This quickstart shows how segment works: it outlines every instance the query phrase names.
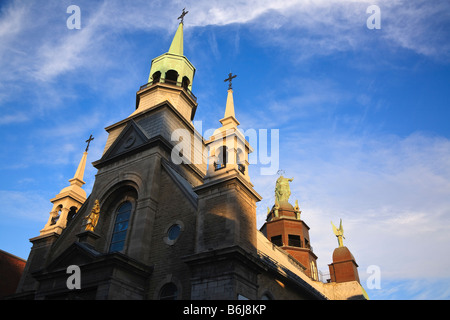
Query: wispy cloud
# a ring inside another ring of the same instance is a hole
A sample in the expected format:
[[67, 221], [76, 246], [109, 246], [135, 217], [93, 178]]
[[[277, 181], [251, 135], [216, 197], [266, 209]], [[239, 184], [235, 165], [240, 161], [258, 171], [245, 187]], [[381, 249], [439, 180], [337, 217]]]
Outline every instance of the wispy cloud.
[[450, 279], [434, 278], [430, 278], [426, 277], [426, 271], [424, 277], [412, 279], [392, 280], [382, 280], [380, 289], [367, 290], [370, 298], [375, 300], [379, 299], [388, 300], [446, 300], [450, 299]]
[[237, 2], [232, 5], [223, 2], [197, 1], [191, 5], [193, 14], [187, 23], [195, 26], [212, 25], [222, 25], [236, 23], [246, 24], [251, 21], [257, 37], [268, 45], [276, 45], [291, 49], [296, 58], [307, 58], [317, 55], [324, 55], [350, 50], [364, 50], [379, 45], [379, 39], [384, 39], [386, 45], [396, 48], [405, 48], [417, 53], [442, 59], [448, 59], [450, 54], [449, 47], [445, 40], [449, 36], [448, 25], [448, 18], [449, 6], [448, 2], [439, 0], [434, 2], [425, 1], [381, 0], [375, 2], [381, 9], [382, 26], [380, 30], [368, 30], [365, 25], [369, 15], [365, 12], [368, 6], [374, 4], [373, 1], [333, 0], [313, 0], [311, 1], [247, 1]]
[[0, 199], [4, 206], [0, 212], [0, 216], [2, 220], [10, 219], [12, 217], [16, 217], [16, 219], [28, 219], [34, 221], [40, 221], [45, 223], [48, 218], [48, 214], [51, 209], [51, 205], [48, 200], [43, 194], [38, 194], [34, 191], [10, 191], [0, 190]]
[[[354, 254], [361, 267], [360, 271], [363, 276], [367, 266], [372, 264], [380, 266], [384, 279], [413, 278], [423, 276], [424, 269], [429, 277], [450, 277], [447, 268], [450, 262], [444, 253], [450, 242], [450, 238], [446, 229], [450, 222], [450, 169], [450, 140], [416, 133], [406, 138], [390, 136], [357, 137], [353, 136], [325, 136], [321, 135], [315, 138], [293, 141], [287, 146], [285, 138], [282, 143], [281, 156], [283, 168], [288, 168], [285, 175], [296, 179], [291, 183], [292, 192], [291, 201], [298, 199], [303, 213], [303, 218], [310, 227], [311, 241], [320, 259], [321, 268], [326, 271], [336, 244], [330, 225], [330, 221], [337, 221], [342, 217], [346, 232], [347, 244]], [[261, 190], [257, 189], [265, 198], [273, 200], [273, 191], [275, 178], [255, 176], [253, 183], [258, 186], [268, 185], [268, 179], [272, 178], [271, 186]], [[258, 206], [259, 222], [266, 213], [266, 207], [274, 205], [265, 201]], [[422, 260], [416, 257], [417, 252], [427, 252], [427, 258]]]
[[0, 125], [11, 124], [13, 124], [25, 122], [29, 120], [29, 116], [27, 114], [19, 112], [20, 113], [5, 115], [1, 118], [0, 119]]
[[[113, 61], [120, 55], [130, 55], [132, 49], [119, 45], [122, 35], [134, 30], [163, 30], [169, 39], [176, 25], [166, 21], [174, 21], [181, 8], [179, 2], [137, 1], [131, 5], [122, 1], [106, 1], [98, 3], [83, 1], [79, 2], [82, 14], [82, 30], [70, 30], [66, 28], [66, 8], [63, 3], [45, 3], [29, 1], [11, 1], [5, 5], [0, 21], [0, 76], [2, 80], [0, 87], [0, 102], [5, 103], [12, 99], [11, 92], [26, 92], [32, 83], [37, 89], [30, 94], [51, 90], [46, 84], [72, 72], [75, 81], [80, 75], [79, 70], [88, 71], [91, 75], [82, 77], [85, 84], [115, 65]], [[427, 2], [423, 1], [377, 1], [382, 11], [382, 28], [376, 36], [364, 27], [368, 16], [365, 10], [370, 3], [366, 1], [335, 0], [293, 1], [242, 1], [231, 4], [218, 1], [189, 1], [184, 4], [190, 12], [186, 22], [186, 29], [211, 25], [250, 24], [260, 44], [273, 47], [278, 46], [291, 52], [290, 59], [295, 60], [349, 50], [366, 50], [372, 46], [374, 39], [383, 39], [394, 47], [405, 48], [424, 55], [448, 58], [450, 48], [443, 39], [448, 38], [448, 3], [444, 1]], [[219, 53], [212, 34], [210, 39], [212, 51], [219, 58]], [[3, 106], [5, 112], [13, 117], [12, 107]], [[236, 33], [235, 49], [239, 48], [239, 33]], [[46, 103], [40, 103], [41, 109], [46, 108]]]

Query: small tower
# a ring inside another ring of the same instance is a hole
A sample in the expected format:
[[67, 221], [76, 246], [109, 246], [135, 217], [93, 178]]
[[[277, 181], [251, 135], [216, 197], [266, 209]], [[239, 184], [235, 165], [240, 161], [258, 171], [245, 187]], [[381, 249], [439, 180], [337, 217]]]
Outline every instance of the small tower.
[[[207, 172], [203, 183], [192, 190], [198, 195], [197, 224], [196, 233], [195, 254], [185, 258], [191, 269], [192, 280], [191, 294], [194, 299], [204, 298], [221, 300], [236, 299], [240, 296], [244, 296], [250, 299], [257, 299], [257, 286], [253, 285], [257, 282], [258, 269], [251, 258], [257, 252], [256, 202], [260, 201], [261, 197], [253, 188], [248, 175], [248, 153], [252, 150], [249, 144], [236, 127], [239, 123], [235, 117], [232, 90], [230, 85], [228, 93], [225, 115], [220, 121], [222, 125], [206, 143], [210, 152]], [[231, 81], [231, 77], [225, 81]]]
[[347, 247], [343, 245], [344, 233], [341, 219], [339, 229], [331, 223], [333, 228], [334, 233], [338, 240], [338, 247], [334, 250], [332, 258], [334, 263], [329, 264], [330, 277], [332, 282], [340, 283], [345, 282], [355, 281], [360, 282], [359, 278], [358, 269], [357, 271], [358, 266], [355, 259], [350, 251]]
[[309, 233], [309, 227], [301, 218], [301, 213], [297, 200], [294, 207], [288, 201], [291, 194], [289, 183], [294, 179], [285, 178], [281, 174], [276, 183], [275, 194], [275, 204], [272, 208], [268, 208], [268, 213], [265, 224], [262, 226], [261, 231], [271, 242], [287, 252], [299, 262], [304, 268], [305, 273], [314, 280], [318, 280], [317, 266], [316, 262], [317, 258], [313, 251], [310, 240]]
[[38, 289], [39, 284], [32, 274], [37, 271], [41, 270], [45, 265], [50, 255], [53, 244], [55, 243], [69, 222], [73, 219], [77, 212], [86, 200], [86, 192], [81, 188], [85, 183], [83, 179], [89, 145], [93, 139], [92, 134], [87, 141], [88, 145], [84, 153], [73, 178], [69, 180], [70, 184], [68, 187], [62, 189], [54, 198], [49, 200], [54, 204], [49, 218], [44, 228], [40, 231], [40, 235], [29, 240], [33, 244], [23, 274], [18, 286], [18, 292], [25, 292]]
[[238, 77], [230, 73], [228, 78], [224, 80], [229, 82], [225, 112], [224, 116], [220, 121], [222, 127], [218, 128], [210, 138], [205, 143], [209, 151], [209, 156], [208, 161], [209, 167], [205, 179], [205, 183], [213, 179], [217, 179], [235, 173], [243, 177], [246, 181], [250, 182], [248, 170], [249, 161], [248, 160], [249, 153], [253, 152], [253, 149], [247, 141], [242, 133], [237, 127], [239, 123], [235, 116], [235, 112], [232, 85], [232, 79]]
[[62, 189], [54, 198], [50, 200], [53, 204], [53, 207], [48, 221], [44, 227], [40, 232], [40, 236], [46, 235], [52, 233], [61, 234], [67, 224], [74, 216], [78, 210], [86, 200], [86, 192], [81, 188], [85, 183], [83, 179], [88, 151], [89, 145], [93, 139], [92, 136], [86, 141], [88, 145], [84, 153], [73, 178], [69, 180], [70, 184], [69, 186]]

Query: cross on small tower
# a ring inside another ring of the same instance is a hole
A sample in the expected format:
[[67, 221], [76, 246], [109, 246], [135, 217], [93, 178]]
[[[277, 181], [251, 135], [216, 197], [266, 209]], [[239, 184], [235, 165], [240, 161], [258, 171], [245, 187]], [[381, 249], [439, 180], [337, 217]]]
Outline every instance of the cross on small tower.
[[87, 147], [85, 151], [86, 152], [87, 152], [89, 148], [90, 142], [94, 140], [93, 135], [92, 137], [92, 133], [87, 141], [86, 139]]
[[232, 88], [232, 79], [236, 78], [238, 76], [236, 75], [232, 75], [232, 73], [229, 73], [229, 77], [223, 81], [225, 82], [229, 81], [229, 90], [233, 89]]
[[178, 20], [181, 19], [181, 22], [179, 23], [184, 23], [184, 16], [188, 14], [189, 12], [190, 11], [185, 11], [185, 8], [183, 8], [182, 14], [181, 14], [179, 18], [178, 16]]

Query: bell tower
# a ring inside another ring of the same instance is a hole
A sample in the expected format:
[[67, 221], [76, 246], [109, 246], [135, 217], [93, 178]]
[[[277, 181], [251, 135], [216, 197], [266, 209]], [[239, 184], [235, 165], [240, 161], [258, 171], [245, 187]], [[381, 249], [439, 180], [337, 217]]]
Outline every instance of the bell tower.
[[192, 63], [184, 55], [184, 42], [183, 31], [184, 17], [188, 12], [184, 11], [179, 18], [181, 20], [168, 51], [152, 60], [150, 72], [147, 84], [143, 85], [137, 93], [136, 104], [136, 109], [130, 117], [149, 109], [153, 108], [159, 104], [166, 101], [170, 102], [181, 114], [190, 123], [194, 118], [197, 106], [197, 99], [192, 92], [192, 85], [196, 70]]
[[257, 267], [251, 258], [257, 251], [256, 204], [262, 197], [254, 190], [248, 175], [248, 154], [252, 149], [242, 133], [236, 128], [239, 124], [235, 116], [231, 76], [224, 81], [230, 81], [224, 117], [220, 121], [221, 125], [205, 143], [209, 151], [208, 168], [203, 184], [193, 189], [198, 196], [198, 201], [196, 235], [195, 254], [184, 258], [191, 269], [191, 289], [192, 299], [200, 299], [206, 297], [210, 299], [236, 299], [240, 296], [244, 296], [249, 299], [257, 299]]
[[42, 269], [45, 265], [51, 253], [52, 246], [58, 239], [71, 221], [76, 219], [79, 210], [86, 200], [86, 192], [81, 188], [85, 183], [83, 180], [89, 146], [90, 143], [93, 139], [92, 134], [87, 141], [88, 144], [79, 164], [75, 174], [73, 178], [69, 180], [70, 185], [62, 189], [54, 198], [49, 200], [54, 204], [48, 220], [44, 228], [40, 231], [40, 235], [29, 240], [33, 244], [23, 274], [18, 286], [18, 292], [25, 292], [31, 290], [37, 290], [38, 284], [32, 273]]
[[[193, 190], [199, 195], [199, 222], [203, 229], [198, 235], [197, 251], [207, 250], [212, 247], [238, 245], [253, 250], [256, 242], [256, 204], [261, 198], [254, 190], [248, 174], [248, 154], [253, 151], [245, 137], [237, 128], [239, 123], [235, 116], [233, 93], [231, 81], [235, 76], [230, 73], [229, 78], [224, 80], [229, 82], [225, 112], [224, 116], [220, 121], [221, 125], [205, 143], [209, 152], [208, 161], [208, 168], [204, 180], [204, 184]], [[216, 219], [223, 221], [228, 227], [221, 229], [220, 224], [212, 223]], [[212, 205], [211, 201], [212, 197], [216, 203]], [[204, 227], [211, 222], [208, 228]], [[223, 233], [221, 237], [216, 236]]]
[[272, 208], [268, 208], [268, 212], [265, 224], [262, 226], [261, 231], [272, 243], [278, 246], [287, 252], [299, 262], [304, 267], [304, 271], [308, 276], [314, 280], [318, 279], [317, 265], [316, 263], [317, 257], [314, 253], [311, 244], [309, 233], [309, 227], [301, 218], [301, 213], [297, 199], [293, 207], [288, 201], [291, 194], [289, 185], [294, 179], [285, 178], [281, 175], [276, 181], [275, 196], [275, 204]]
[[216, 180], [234, 173], [243, 178], [250, 183], [250, 179], [248, 171], [249, 162], [248, 157], [253, 149], [243, 135], [237, 128], [240, 123], [236, 118], [235, 113], [232, 84], [232, 79], [238, 77], [230, 72], [229, 78], [224, 81], [230, 81], [228, 91], [224, 117], [220, 121], [222, 127], [218, 128], [206, 143], [209, 153], [208, 161], [209, 165], [205, 179], [205, 183], [214, 180]]
[[75, 215], [78, 210], [86, 200], [86, 192], [81, 188], [85, 183], [83, 179], [88, 151], [90, 142], [95, 139], [91, 136], [87, 141], [88, 145], [84, 153], [73, 178], [69, 180], [70, 184], [69, 186], [62, 189], [54, 198], [50, 200], [53, 204], [53, 207], [48, 220], [45, 226], [40, 232], [40, 236], [54, 233], [61, 234], [67, 224]]

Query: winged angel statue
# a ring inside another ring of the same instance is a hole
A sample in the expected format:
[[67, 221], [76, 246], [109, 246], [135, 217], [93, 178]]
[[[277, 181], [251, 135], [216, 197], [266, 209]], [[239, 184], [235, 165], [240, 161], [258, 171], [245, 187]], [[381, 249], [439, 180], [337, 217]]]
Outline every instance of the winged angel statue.
[[334, 233], [338, 239], [338, 241], [339, 247], [343, 247], [343, 239], [345, 239], [344, 234], [344, 232], [342, 224], [342, 219], [340, 219], [340, 224], [339, 229], [331, 222], [333, 229]]

